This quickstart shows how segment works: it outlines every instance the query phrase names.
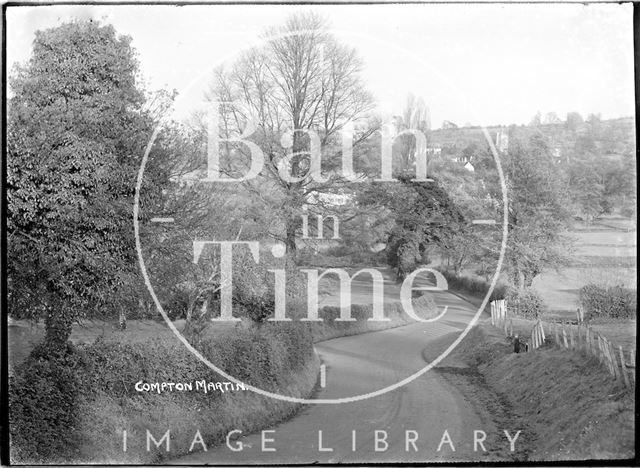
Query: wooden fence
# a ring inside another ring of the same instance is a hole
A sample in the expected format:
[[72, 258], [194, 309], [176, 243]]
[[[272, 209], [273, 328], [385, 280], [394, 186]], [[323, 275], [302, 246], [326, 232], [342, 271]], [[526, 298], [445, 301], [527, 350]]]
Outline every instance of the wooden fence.
[[[520, 351], [533, 351], [544, 345], [547, 339], [546, 329], [554, 338], [555, 345], [563, 349], [570, 349], [596, 357], [602, 365], [606, 367], [612, 377], [619, 380], [629, 387], [635, 385], [635, 351], [632, 347], [626, 355], [621, 345], [617, 347], [604, 336], [593, 330], [591, 326], [584, 323], [584, 316], [580, 308], [577, 313], [577, 324], [558, 322], [545, 323], [538, 319], [532, 328], [528, 341], [523, 343]], [[491, 324], [504, 332], [506, 336], [513, 336], [513, 320], [508, 311], [505, 300], [491, 301]]]
[[546, 336], [545, 338], [544, 328], [541, 321], [537, 320], [532, 329], [529, 342], [530, 343], [528, 349], [532, 351], [544, 345]]
[[555, 343], [562, 348], [575, 350], [596, 357], [607, 369], [613, 377], [623, 382], [627, 386], [635, 385], [635, 351], [632, 347], [626, 355], [622, 346], [616, 346], [607, 338], [585, 323], [572, 324], [563, 322], [552, 322], [555, 339]]

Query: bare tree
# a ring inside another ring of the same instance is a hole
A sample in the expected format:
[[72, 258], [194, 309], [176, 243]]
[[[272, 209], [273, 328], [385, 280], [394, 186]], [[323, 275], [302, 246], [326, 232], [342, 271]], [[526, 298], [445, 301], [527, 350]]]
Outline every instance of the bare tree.
[[[357, 147], [377, 131], [380, 125], [367, 114], [373, 107], [373, 96], [366, 91], [361, 76], [363, 64], [354, 49], [337, 41], [329, 32], [324, 20], [315, 14], [300, 14], [290, 17], [282, 26], [268, 30], [265, 36], [265, 45], [246, 52], [229, 68], [217, 70], [209, 99], [219, 102], [235, 102], [233, 106], [221, 105], [221, 132], [231, 135], [242, 133], [251, 120], [257, 125], [249, 139], [259, 146], [265, 157], [265, 166], [259, 177], [243, 182], [245, 189], [267, 208], [271, 217], [278, 219], [280, 227], [269, 234], [285, 242], [288, 252], [296, 251], [295, 237], [301, 222], [302, 207], [306, 205], [318, 212], [330, 209], [332, 204], [317, 194], [338, 191], [355, 178], [355, 173], [344, 173], [342, 165], [342, 132], [355, 123], [352, 144], [354, 160], [357, 164]], [[222, 149], [221, 171], [236, 177], [249, 166], [251, 154], [243, 144], [228, 143]], [[322, 167], [314, 166], [311, 151], [319, 151]]]
[[397, 170], [400, 172], [410, 172], [415, 162], [416, 154], [418, 150], [418, 142], [413, 131], [421, 132], [426, 138], [430, 128], [430, 120], [429, 109], [424, 101], [421, 97], [417, 97], [412, 93], [408, 93], [402, 115], [396, 122], [396, 131], [399, 135], [395, 142], [394, 151], [398, 156]]

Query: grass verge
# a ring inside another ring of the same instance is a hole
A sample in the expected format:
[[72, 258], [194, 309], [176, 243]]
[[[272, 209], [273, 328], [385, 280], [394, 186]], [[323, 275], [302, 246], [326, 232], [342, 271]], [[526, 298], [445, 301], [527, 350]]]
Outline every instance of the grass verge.
[[621, 383], [614, 381], [596, 359], [577, 352], [546, 346], [534, 352], [517, 354], [513, 353], [511, 345], [500, 331], [483, 322], [474, 328], [448, 359], [461, 362], [502, 400], [507, 404], [513, 419], [523, 426], [523, 437], [528, 436], [527, 461], [631, 459], [634, 455], [634, 422], [635, 400], [633, 392], [625, 388]]

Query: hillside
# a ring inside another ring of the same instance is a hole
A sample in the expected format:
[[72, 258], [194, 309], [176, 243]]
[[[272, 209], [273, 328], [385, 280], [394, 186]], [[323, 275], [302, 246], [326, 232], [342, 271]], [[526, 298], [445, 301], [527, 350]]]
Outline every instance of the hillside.
[[[551, 124], [511, 126], [495, 125], [485, 127], [494, 143], [499, 132], [510, 134], [516, 129], [521, 136], [529, 133], [540, 132], [549, 138], [552, 148], [561, 150], [574, 147], [578, 137], [589, 132], [593, 133], [596, 145], [602, 154], [621, 154], [627, 151], [632, 151], [635, 146], [635, 119], [631, 117], [620, 118], [591, 122], [582, 122], [572, 128], [565, 122]], [[453, 153], [464, 148], [471, 143], [485, 144], [486, 140], [483, 131], [483, 127], [477, 126], [437, 129], [430, 132], [429, 141], [431, 146], [442, 148], [444, 153]]]

